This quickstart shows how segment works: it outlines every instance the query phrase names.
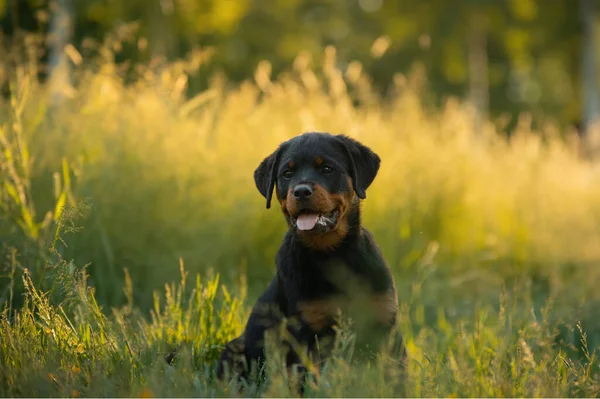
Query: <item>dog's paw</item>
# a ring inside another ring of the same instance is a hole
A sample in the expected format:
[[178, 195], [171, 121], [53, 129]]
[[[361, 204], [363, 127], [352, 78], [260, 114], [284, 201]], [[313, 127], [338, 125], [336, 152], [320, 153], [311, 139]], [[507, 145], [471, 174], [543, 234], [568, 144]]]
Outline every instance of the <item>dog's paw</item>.
[[243, 337], [238, 337], [227, 343], [221, 353], [217, 369], [217, 378], [220, 380], [233, 377], [235, 375], [244, 376], [247, 370], [245, 351], [245, 343]]

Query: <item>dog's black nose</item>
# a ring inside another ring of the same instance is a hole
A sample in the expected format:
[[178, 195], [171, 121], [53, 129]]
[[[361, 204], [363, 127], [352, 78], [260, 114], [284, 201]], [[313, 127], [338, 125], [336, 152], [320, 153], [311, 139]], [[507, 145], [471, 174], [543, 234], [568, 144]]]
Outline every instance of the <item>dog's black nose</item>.
[[293, 192], [294, 197], [298, 200], [305, 200], [309, 198], [312, 195], [313, 191], [312, 187], [307, 184], [300, 184], [296, 186], [295, 185]]

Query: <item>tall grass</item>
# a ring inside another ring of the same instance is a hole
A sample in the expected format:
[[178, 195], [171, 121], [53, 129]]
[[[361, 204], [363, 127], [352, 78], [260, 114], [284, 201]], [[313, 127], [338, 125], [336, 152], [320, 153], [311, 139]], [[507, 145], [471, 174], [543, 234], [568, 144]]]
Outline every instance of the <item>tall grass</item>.
[[[240, 332], [246, 313], [240, 306], [243, 302], [233, 296], [214, 278], [188, 287], [187, 276], [182, 264], [180, 283], [166, 286], [162, 294], [156, 293], [150, 320], [130, 303], [107, 314], [97, 303], [92, 290], [87, 285], [85, 271], [57, 258], [53, 265], [56, 270], [54, 290], [60, 291], [60, 300], [53, 302], [51, 292], [42, 292], [36, 288], [28, 273], [24, 273], [25, 303], [11, 318], [6, 308], [0, 316], [0, 395], [5, 396], [132, 396], [233, 396], [239, 391], [234, 382], [217, 382], [214, 375], [217, 353], [227, 340]], [[478, 307], [474, 317], [460, 317], [449, 323], [441, 306], [434, 322], [426, 323], [418, 316], [411, 320], [408, 306], [403, 306], [399, 325], [406, 341], [410, 359], [407, 369], [403, 371], [394, 357], [384, 352], [371, 362], [353, 360], [352, 324], [344, 324], [333, 356], [317, 379], [305, 389], [308, 396], [418, 396], [536, 397], [595, 396], [600, 393], [597, 361], [594, 353], [590, 351], [585, 333], [578, 344], [585, 354], [581, 360], [573, 359], [556, 345], [556, 334], [549, 317], [551, 303], [543, 308], [539, 316], [525, 311], [532, 308], [531, 299], [518, 288], [501, 296], [498, 308]], [[259, 386], [254, 383], [244, 386], [246, 396], [295, 396], [294, 379], [285, 370], [282, 352], [269, 345], [268, 380]], [[173, 366], [167, 365], [163, 358], [175, 348], [178, 352]], [[130, 298], [133, 283], [127, 282], [125, 291]]]
[[[600, 248], [600, 174], [597, 162], [580, 158], [574, 138], [549, 123], [534, 131], [524, 116], [508, 140], [491, 121], [475, 131], [468, 107], [451, 98], [438, 110], [422, 102], [423, 75], [396, 76], [391, 98], [379, 99], [357, 62], [338, 69], [333, 48], [327, 50], [323, 66], [312, 66], [309, 56], [301, 54], [287, 73], [271, 78], [269, 64], [261, 63], [252, 79], [236, 87], [217, 74], [208, 90], [190, 98], [185, 95], [188, 76], [200, 70], [206, 55], [202, 52], [170, 65], [137, 67], [125, 73], [109, 51], [116, 43], [108, 39], [96, 56], [74, 64], [73, 87], [66, 88], [59, 103], [47, 84], [37, 82], [35, 63], [12, 64], [6, 71], [11, 95], [0, 103], [4, 123], [0, 126], [0, 232], [3, 275], [0, 355], [3, 396], [231, 395], [235, 387], [213, 382], [214, 361], [222, 344], [240, 332], [249, 307], [274, 272], [274, 255], [286, 226], [276, 208], [267, 211], [251, 177], [254, 169], [282, 140], [313, 130], [347, 134], [367, 144], [382, 157], [382, 166], [363, 206], [365, 225], [373, 232], [397, 278], [402, 314], [399, 326], [406, 338], [411, 362], [404, 380], [393, 358], [384, 357], [369, 364], [352, 362], [352, 330], [345, 331], [339, 352], [307, 394], [319, 396], [452, 396], [587, 396], [600, 394], [594, 348], [600, 341], [600, 325], [597, 318]], [[272, 361], [269, 385], [247, 387], [251, 395], [289, 395], [288, 375]], [[174, 368], [166, 366], [162, 357], [176, 346], [180, 349]], [[186, 274], [206, 276], [190, 286]]]

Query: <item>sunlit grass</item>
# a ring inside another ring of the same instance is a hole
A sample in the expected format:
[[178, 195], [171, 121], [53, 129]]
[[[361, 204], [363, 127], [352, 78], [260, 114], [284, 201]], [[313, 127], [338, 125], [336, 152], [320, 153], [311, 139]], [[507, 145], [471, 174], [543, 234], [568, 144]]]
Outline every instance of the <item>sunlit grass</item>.
[[[0, 126], [0, 219], [4, 273], [0, 299], [4, 305], [0, 336], [0, 387], [3, 396], [233, 395], [234, 386], [214, 382], [214, 362], [222, 344], [241, 332], [249, 308], [274, 271], [274, 257], [286, 226], [276, 206], [268, 212], [251, 176], [255, 168], [280, 142], [308, 130], [348, 134], [369, 146], [382, 157], [382, 167], [364, 202], [364, 223], [374, 234], [397, 279], [402, 310], [399, 326], [406, 339], [411, 360], [404, 380], [394, 359], [384, 358], [370, 364], [353, 362], [350, 330], [341, 341], [339, 352], [307, 394], [318, 396], [588, 396], [600, 393], [593, 349], [600, 341], [600, 324], [597, 317], [600, 247], [600, 176], [597, 162], [580, 158], [576, 140], [549, 124], [534, 132], [524, 116], [509, 141], [491, 122], [476, 132], [467, 106], [449, 99], [440, 110], [423, 106], [418, 75], [396, 78], [392, 98], [380, 100], [355, 62], [343, 71], [335, 67], [333, 49], [327, 50], [325, 66], [310, 68], [308, 56], [300, 55], [288, 73], [270, 78], [268, 63], [260, 64], [253, 79], [236, 86], [217, 76], [209, 89], [190, 99], [185, 96], [187, 78], [197, 67], [198, 57], [159, 68], [138, 66], [137, 79], [127, 81], [106, 48], [102, 59], [89, 59], [74, 69], [74, 87], [57, 103], [45, 84], [38, 83], [29, 64], [9, 70], [11, 97], [0, 102], [0, 112], [6, 122]], [[249, 395], [290, 396], [287, 373], [273, 360], [269, 385], [249, 387]], [[175, 347], [180, 351], [173, 368], [165, 365], [164, 356]], [[89, 276], [81, 275], [83, 264]]]

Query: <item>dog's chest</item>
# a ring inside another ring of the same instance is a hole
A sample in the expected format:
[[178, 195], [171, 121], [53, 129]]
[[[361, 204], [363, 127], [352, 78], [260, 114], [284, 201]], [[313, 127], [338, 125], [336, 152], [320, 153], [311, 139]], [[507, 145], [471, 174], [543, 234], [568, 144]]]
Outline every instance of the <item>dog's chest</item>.
[[379, 306], [373, 301], [375, 297], [371, 285], [364, 275], [357, 273], [352, 266], [342, 259], [338, 258], [316, 259], [310, 264], [304, 264], [295, 278], [288, 279], [288, 292], [291, 308], [290, 313], [299, 315], [302, 320], [315, 332], [320, 331], [335, 324], [337, 316], [350, 316], [353, 320], [364, 319], [371, 319]]
[[307, 261], [298, 268], [295, 278], [289, 282], [295, 286], [296, 296], [298, 300], [303, 299], [320, 299], [331, 296], [350, 296], [356, 292], [355, 286], [362, 280], [346, 261], [340, 258], [327, 258]]

